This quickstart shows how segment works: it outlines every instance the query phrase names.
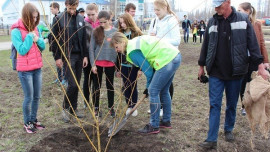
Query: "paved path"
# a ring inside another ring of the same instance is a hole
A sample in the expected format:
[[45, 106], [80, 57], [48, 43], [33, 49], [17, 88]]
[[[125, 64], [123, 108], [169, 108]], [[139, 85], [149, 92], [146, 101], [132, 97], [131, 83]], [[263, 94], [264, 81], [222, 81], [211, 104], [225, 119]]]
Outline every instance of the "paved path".
[[0, 42], [0, 51], [5, 50], [11, 49], [11, 46], [12, 42], [10, 41], [8, 42]]

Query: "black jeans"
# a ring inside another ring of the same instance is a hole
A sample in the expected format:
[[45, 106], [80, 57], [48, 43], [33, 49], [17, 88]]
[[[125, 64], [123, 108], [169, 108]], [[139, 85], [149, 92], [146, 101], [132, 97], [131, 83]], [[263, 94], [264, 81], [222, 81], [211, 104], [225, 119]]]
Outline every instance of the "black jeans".
[[124, 84], [122, 89], [126, 99], [126, 102], [130, 108], [132, 108], [136, 105], [138, 98], [137, 81], [137, 76], [139, 68], [133, 67], [128, 67], [122, 66], [121, 71], [123, 82]]
[[[241, 84], [240, 94], [241, 102], [243, 101], [244, 94], [246, 86], [247, 83], [251, 81], [251, 75], [253, 71], [257, 71], [258, 70], [258, 66], [253, 65], [255, 64], [250, 63], [249, 65], [248, 72], [246, 75], [245, 74]], [[244, 108], [243, 102], [242, 104], [242, 108]]]
[[193, 34], [193, 42], [195, 42], [196, 44], [197, 38], [197, 34]]
[[93, 105], [94, 103], [95, 107], [99, 107], [100, 90], [102, 83], [102, 77], [103, 71], [105, 72], [106, 80], [107, 95], [108, 101], [108, 108], [111, 108], [113, 106], [114, 102], [114, 87], [113, 85], [114, 81], [114, 77], [115, 67], [104, 67], [96, 66], [97, 68], [97, 74], [94, 74], [93, 80], [94, 84], [93, 101]]
[[[91, 82], [93, 82], [93, 75], [94, 75], [92, 71], [91, 73], [91, 67], [92, 69], [90, 62], [88, 58], [88, 63], [89, 63], [87, 67], [83, 68], [84, 75], [83, 90], [84, 95], [88, 103], [89, 103], [90, 90], [91, 86]], [[94, 88], [92, 87], [92, 91], [95, 91], [93, 90]]]
[[198, 32], [200, 33], [200, 43], [202, 43], [202, 38], [204, 38], [204, 32], [206, 31], [202, 31]]
[[[66, 90], [66, 94], [64, 97], [63, 108], [65, 109], [69, 109], [70, 107], [70, 103], [69, 105], [68, 98], [74, 110], [78, 109], [77, 108], [78, 92], [78, 87], [72, 74], [71, 71], [68, 66], [66, 62], [65, 64], [66, 70], [66, 78], [68, 82], [68, 86]], [[75, 76], [78, 83], [79, 85], [80, 83], [81, 76], [82, 70], [82, 58], [80, 54], [71, 54], [69, 63], [70, 61], [71, 68], [74, 73]], [[70, 109], [71, 114], [72, 113], [72, 109]]]

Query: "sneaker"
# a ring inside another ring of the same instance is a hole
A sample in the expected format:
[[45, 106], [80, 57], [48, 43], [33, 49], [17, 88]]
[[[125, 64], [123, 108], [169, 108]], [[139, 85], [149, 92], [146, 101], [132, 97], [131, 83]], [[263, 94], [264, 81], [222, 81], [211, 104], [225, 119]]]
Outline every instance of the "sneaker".
[[113, 119], [115, 116], [115, 112], [113, 107], [111, 108], [109, 108], [110, 114]]
[[146, 112], [149, 114], [151, 114], [151, 110], [150, 109]]
[[138, 132], [144, 134], [156, 134], [160, 132], [159, 128], [155, 128], [150, 125], [152, 124], [148, 124], [143, 128], [139, 129]]
[[138, 114], [137, 108], [132, 114], [133, 117], [136, 117]]
[[33, 123], [31, 122], [26, 123], [28, 124], [24, 124], [24, 127], [27, 133], [36, 133], [36, 128], [35, 128]]
[[[135, 111], [132, 112], [134, 113], [130, 114], [134, 117], [136, 117], [138, 114], [137, 108]], [[126, 112], [126, 115], [128, 115], [132, 109], [133, 108], [128, 108]]]
[[68, 112], [67, 113], [67, 109], [63, 109], [62, 112], [63, 121], [66, 123], [68, 123], [70, 120], [70, 116]]
[[170, 121], [164, 122], [161, 120], [159, 125], [161, 129], [162, 128], [166, 128], [171, 129], [172, 127], [171, 126], [171, 122]]
[[217, 142], [203, 141], [205, 142], [200, 143], [199, 146], [203, 148], [210, 149], [208, 150], [213, 149], [217, 149]]
[[[76, 109], [75, 112], [77, 117], [79, 118], [83, 118], [85, 116], [83, 114], [78, 111], [78, 109]], [[75, 116], [73, 113], [71, 114]]]
[[126, 115], [128, 115], [132, 109], [133, 108], [128, 108], [126, 111]]
[[102, 115], [101, 110], [100, 112], [98, 107], [95, 107], [95, 116], [98, 117], [102, 117]]
[[234, 140], [234, 136], [232, 132], [230, 131], [225, 131], [225, 141], [229, 142], [233, 142]]
[[242, 108], [241, 111], [242, 116], [245, 116], [246, 114], [246, 112], [244, 108]]
[[36, 119], [33, 123], [35, 128], [39, 130], [45, 129], [45, 126], [43, 125]]
[[160, 109], [160, 117], [164, 116], [163, 115], [163, 109]]

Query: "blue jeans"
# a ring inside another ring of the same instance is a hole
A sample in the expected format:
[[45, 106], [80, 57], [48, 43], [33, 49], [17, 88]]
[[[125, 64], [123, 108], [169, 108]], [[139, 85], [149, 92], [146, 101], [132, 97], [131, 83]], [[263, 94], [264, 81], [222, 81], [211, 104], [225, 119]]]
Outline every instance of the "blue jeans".
[[189, 28], [185, 28], [184, 31], [183, 35], [184, 33], [184, 42], [187, 43], [189, 38]]
[[155, 128], [159, 128], [160, 116], [160, 107], [162, 103], [163, 109], [163, 117], [161, 121], [166, 122], [171, 120], [171, 97], [169, 92], [169, 88], [171, 84], [174, 77], [174, 75], [176, 71], [180, 65], [181, 61], [181, 57], [180, 52], [174, 59], [165, 66], [162, 68], [156, 71], [155, 72], [152, 79], [148, 89], [149, 94], [150, 106], [151, 113], [150, 120], [150, 124]]
[[220, 115], [222, 103], [222, 99], [224, 90], [225, 88], [226, 98], [226, 107], [225, 118], [224, 131], [229, 131], [229, 132], [233, 130], [235, 124], [236, 112], [237, 104], [241, 85], [242, 79], [232, 80], [222, 80], [218, 78], [210, 76], [209, 81], [209, 93], [210, 105], [209, 126], [208, 136], [206, 140], [207, 141], [211, 141], [215, 142], [217, 141], [220, 122]]
[[29, 122], [30, 121], [35, 121], [37, 116], [37, 112], [41, 95], [42, 79], [42, 72], [41, 68], [36, 70], [24, 72], [18, 72], [18, 74], [21, 84], [24, 94], [23, 108], [23, 112], [24, 122], [25, 124]]

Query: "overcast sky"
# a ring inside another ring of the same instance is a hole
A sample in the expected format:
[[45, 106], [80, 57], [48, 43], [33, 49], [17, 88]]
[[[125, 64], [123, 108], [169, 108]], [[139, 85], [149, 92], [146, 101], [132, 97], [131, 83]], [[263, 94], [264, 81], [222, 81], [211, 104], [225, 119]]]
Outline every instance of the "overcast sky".
[[[183, 11], [187, 11], [188, 12], [196, 8], [199, 8], [201, 4], [202, 5], [205, 5], [201, 3], [206, 1], [210, 2], [213, 0], [175, 0], [176, 4], [176, 8], [181, 7]], [[257, 0], [231, 0], [232, 4], [233, 7], [234, 5], [237, 9], [239, 3], [248, 1], [251, 2], [254, 7], [257, 8]], [[0, 0], [0, 16], [2, 16], [2, 7], [3, 3], [7, 0]]]

